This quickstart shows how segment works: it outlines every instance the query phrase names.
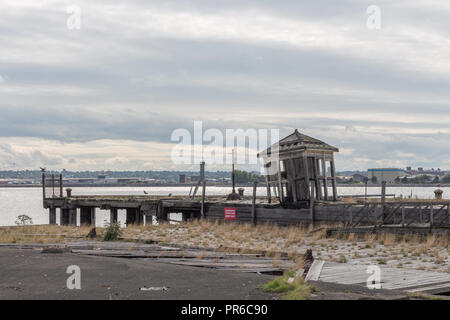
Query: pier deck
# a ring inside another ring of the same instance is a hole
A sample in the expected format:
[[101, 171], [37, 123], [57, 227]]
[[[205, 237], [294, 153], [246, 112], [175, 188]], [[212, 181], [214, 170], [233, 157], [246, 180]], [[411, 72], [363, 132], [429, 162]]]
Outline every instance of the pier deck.
[[351, 228], [359, 226], [370, 225], [374, 226], [395, 225], [401, 228], [450, 228], [450, 201], [440, 200], [407, 201], [387, 200], [383, 201], [373, 200], [352, 202], [340, 201], [313, 201], [310, 208], [292, 208], [280, 205], [274, 198], [269, 204], [265, 197], [245, 197], [241, 200], [227, 201], [225, 197], [215, 196], [196, 197], [178, 196], [159, 196], [149, 195], [127, 196], [120, 195], [94, 196], [71, 195], [64, 197], [53, 197], [44, 199], [44, 207], [49, 209], [51, 225], [56, 223], [56, 209], [61, 210], [61, 225], [77, 224], [76, 215], [78, 210], [80, 214], [80, 224], [93, 224], [96, 209], [110, 210], [112, 222], [117, 221], [117, 209], [126, 210], [126, 224], [144, 224], [144, 216], [149, 217], [155, 216], [158, 220], [169, 220], [169, 213], [181, 213], [183, 220], [198, 218], [254, 223], [272, 223], [282, 225], [307, 225], [317, 223], [323, 223], [339, 225]]

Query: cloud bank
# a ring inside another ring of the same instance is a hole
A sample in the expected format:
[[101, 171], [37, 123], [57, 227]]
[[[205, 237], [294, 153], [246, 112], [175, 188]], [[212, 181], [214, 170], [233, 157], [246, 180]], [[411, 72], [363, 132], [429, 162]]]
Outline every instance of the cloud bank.
[[[416, 166], [450, 168], [450, 107], [450, 23], [447, 18], [450, 12], [450, 4], [442, 0], [377, 1], [381, 11], [381, 30], [369, 30], [366, 25], [368, 1], [347, 0], [343, 1], [206, 0], [106, 1], [4, 1], [0, 2], [0, 168], [35, 168], [41, 165], [56, 169], [176, 169], [170, 161], [171, 133], [178, 128], [192, 129], [194, 121], [203, 120], [205, 128], [279, 128], [282, 136], [295, 128], [336, 146], [342, 150], [337, 160], [338, 170], [364, 169], [383, 166]], [[67, 29], [67, 7], [77, 5], [81, 11], [81, 29]]]

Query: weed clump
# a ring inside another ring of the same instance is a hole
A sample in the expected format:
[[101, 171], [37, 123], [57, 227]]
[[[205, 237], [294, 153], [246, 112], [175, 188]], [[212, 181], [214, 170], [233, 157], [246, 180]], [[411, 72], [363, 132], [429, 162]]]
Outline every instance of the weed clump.
[[276, 278], [270, 282], [264, 285], [259, 286], [259, 289], [265, 292], [270, 293], [279, 293], [283, 294], [281, 299], [288, 300], [305, 300], [309, 299], [310, 294], [318, 291], [318, 289], [314, 286], [309, 285], [305, 283], [303, 278], [294, 276], [294, 272], [290, 271], [286, 271], [281, 277]]
[[103, 237], [104, 242], [105, 241], [113, 241], [117, 240], [121, 237], [122, 233], [121, 227], [119, 222], [114, 222], [112, 223], [106, 223], [105, 225], [105, 229]]

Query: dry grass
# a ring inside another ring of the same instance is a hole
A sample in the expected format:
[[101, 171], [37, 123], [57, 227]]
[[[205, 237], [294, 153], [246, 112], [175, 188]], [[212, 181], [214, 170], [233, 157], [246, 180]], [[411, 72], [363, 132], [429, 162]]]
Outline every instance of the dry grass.
[[29, 226], [5, 227], [0, 228], [0, 243], [57, 243], [69, 239], [77, 239], [86, 237], [90, 229], [89, 227], [58, 226], [56, 225], [37, 225], [39, 226], [27, 225]]
[[[401, 264], [404, 268], [416, 269], [423, 266], [428, 270], [437, 267], [440, 271], [449, 272], [449, 237], [408, 235], [378, 234], [343, 234], [327, 238], [325, 226], [315, 228], [299, 226], [281, 227], [275, 225], [263, 224], [255, 227], [249, 224], [221, 222], [206, 220], [195, 220], [185, 223], [175, 224], [161, 223], [157, 226], [150, 225], [144, 226], [130, 226], [123, 229], [122, 238], [129, 239], [151, 240], [167, 244], [183, 247], [190, 247], [211, 248], [222, 252], [263, 254], [273, 258], [274, 267], [278, 265], [281, 258], [288, 257], [296, 263], [296, 269], [302, 268], [302, 256], [306, 249], [312, 249], [314, 257], [325, 260], [351, 263], [360, 260], [364, 263], [385, 263], [394, 267]], [[0, 243], [46, 243], [61, 242], [68, 239], [72, 240], [85, 237], [89, 231], [90, 227], [54, 226], [32, 226], [0, 228]], [[101, 234], [101, 228], [97, 228], [97, 234]]]

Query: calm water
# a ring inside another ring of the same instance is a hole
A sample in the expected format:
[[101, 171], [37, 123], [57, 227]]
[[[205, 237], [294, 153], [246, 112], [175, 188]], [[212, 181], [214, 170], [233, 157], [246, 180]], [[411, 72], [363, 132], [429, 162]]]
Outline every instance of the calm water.
[[[33, 220], [34, 224], [48, 224], [48, 212], [42, 208], [42, 192], [41, 188], [0, 188], [0, 226], [14, 225], [17, 216], [23, 214], [29, 215]], [[136, 187], [111, 187], [79, 188], [73, 187], [73, 195], [142, 195], [144, 190], [153, 195], [167, 195], [171, 193], [174, 195], [185, 195], [189, 194], [190, 187]], [[406, 196], [412, 195], [421, 198], [430, 199], [434, 197], [433, 191], [437, 188], [433, 186], [431, 187], [395, 187], [387, 188], [387, 193]], [[339, 187], [337, 192], [341, 195], [347, 195], [364, 194], [364, 187]], [[227, 195], [230, 191], [230, 187], [207, 187], [206, 192], [207, 195]], [[109, 218], [109, 210], [97, 210], [96, 219], [96, 225], [102, 225], [105, 220]], [[369, 187], [368, 194], [380, 194], [381, 192], [379, 187]], [[118, 215], [119, 220], [123, 225], [125, 218], [125, 212], [119, 209]], [[450, 199], [450, 187], [442, 188], [444, 191], [444, 198]], [[257, 195], [265, 196], [265, 187], [260, 187], [257, 191]], [[250, 195], [252, 191], [252, 187], [247, 187], [245, 191], [245, 195]], [[59, 223], [59, 210], [57, 210], [57, 220]]]

